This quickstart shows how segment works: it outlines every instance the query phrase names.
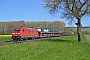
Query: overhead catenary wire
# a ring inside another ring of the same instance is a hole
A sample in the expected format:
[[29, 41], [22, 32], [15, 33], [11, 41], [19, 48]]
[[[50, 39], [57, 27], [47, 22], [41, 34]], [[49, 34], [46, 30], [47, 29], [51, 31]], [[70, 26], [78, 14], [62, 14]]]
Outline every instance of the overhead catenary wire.
[[[0, 10], [0, 12], [6, 13], [12, 15], [24, 18], [25, 18], [27, 17], [24, 17], [20, 15], [12, 13], [2, 10]], [[27, 18], [27, 19], [28, 19], [29, 18]]]
[[0, 17], [8, 18], [11, 19], [11, 17], [7, 17], [7, 16], [0, 15]]
[[3, 4], [5, 6], [9, 8], [14, 10], [15, 11], [20, 12], [24, 14], [27, 14], [25, 13], [20, 11], [7, 5]]
[[[5, 6], [15, 11], [20, 12], [23, 14], [21, 15], [20, 14], [13, 13], [2, 10], [0, 10], [0, 12], [6, 13], [14, 16], [18, 16], [20, 19], [21, 17], [24, 19], [25, 18], [29, 20], [32, 20], [30, 18], [26, 17], [24, 17], [26, 16], [27, 16], [26, 13], [20, 11], [14, 8], [8, 6], [8, 5], [2, 4]], [[24, 16], [21, 16], [24, 15]]]

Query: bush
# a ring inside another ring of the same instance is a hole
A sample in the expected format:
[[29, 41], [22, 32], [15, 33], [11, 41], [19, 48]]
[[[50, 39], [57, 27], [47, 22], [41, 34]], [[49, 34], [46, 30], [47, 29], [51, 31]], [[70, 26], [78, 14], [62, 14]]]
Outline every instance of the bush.
[[88, 35], [90, 35], [90, 32], [86, 31], [84, 31], [83, 34]]
[[11, 35], [11, 33], [3, 33], [0, 35]]

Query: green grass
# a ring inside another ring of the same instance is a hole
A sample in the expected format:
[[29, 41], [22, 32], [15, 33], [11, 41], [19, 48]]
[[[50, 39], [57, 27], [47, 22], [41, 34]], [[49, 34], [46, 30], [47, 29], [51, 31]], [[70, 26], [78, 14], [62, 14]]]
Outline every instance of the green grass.
[[11, 35], [0, 35], [0, 42], [2, 42], [11, 41], [12, 39], [11, 40]]
[[90, 45], [90, 35], [86, 35], [84, 36], [88, 39], [87, 40], [89, 43]]
[[1, 36], [13, 36], [11, 35], [0, 35]]
[[82, 42], [77, 42], [77, 36], [62, 36], [64, 37], [59, 37], [47, 40], [45, 40], [34, 42], [27, 42], [16, 44], [11, 44], [3, 46], [0, 46], [0, 60], [90, 60], [90, 45], [87, 41], [87, 36], [83, 36], [84, 41]]

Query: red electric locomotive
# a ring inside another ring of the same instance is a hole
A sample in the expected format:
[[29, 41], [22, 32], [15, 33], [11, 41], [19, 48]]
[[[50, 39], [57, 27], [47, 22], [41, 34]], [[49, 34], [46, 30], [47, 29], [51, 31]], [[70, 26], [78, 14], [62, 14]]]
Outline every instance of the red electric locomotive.
[[21, 40], [29, 39], [38, 38], [39, 37], [38, 32], [38, 30], [34, 28], [30, 28], [20, 27], [15, 27], [12, 32], [12, 38], [14, 41]]
[[12, 32], [12, 39], [15, 41], [24, 40], [28, 39], [41, 38], [49, 37], [62, 36], [63, 34], [63, 32], [58, 30], [51, 30], [40, 28], [31, 28], [19, 27], [15, 27]]

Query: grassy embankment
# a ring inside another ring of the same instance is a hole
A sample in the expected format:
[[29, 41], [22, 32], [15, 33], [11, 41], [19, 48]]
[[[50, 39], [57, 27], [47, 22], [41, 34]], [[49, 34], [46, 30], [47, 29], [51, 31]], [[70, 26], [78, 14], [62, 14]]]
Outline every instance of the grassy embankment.
[[[44, 41], [31, 42], [27, 42], [16, 44], [11, 44], [3, 46], [0, 46], [0, 60], [90, 60], [90, 46], [89, 42], [90, 44], [89, 40], [90, 41], [89, 39], [90, 35], [88, 36], [83, 36], [83, 40], [84, 38], [83, 42], [77, 42], [77, 37], [75, 36], [67, 36], [59, 37]], [[88, 38], [88, 42], [87, 40]]]
[[11, 40], [11, 35], [0, 35], [0, 42], [11, 41], [12, 39]]

